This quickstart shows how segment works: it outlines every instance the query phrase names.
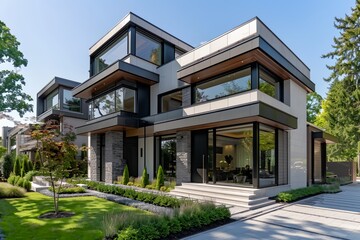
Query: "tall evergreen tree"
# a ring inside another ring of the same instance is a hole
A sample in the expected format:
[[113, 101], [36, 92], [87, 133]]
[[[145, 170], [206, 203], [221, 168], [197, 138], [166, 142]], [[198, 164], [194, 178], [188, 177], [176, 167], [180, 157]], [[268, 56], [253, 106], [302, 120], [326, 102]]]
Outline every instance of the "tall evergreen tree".
[[356, 5], [352, 10], [351, 15], [347, 15], [343, 18], [335, 18], [334, 26], [340, 31], [340, 35], [334, 39], [333, 51], [322, 56], [324, 58], [330, 58], [335, 60], [333, 65], [327, 66], [331, 73], [325, 80], [332, 83], [328, 94], [323, 106], [323, 111], [316, 121], [328, 129], [325, 129], [334, 135], [340, 140], [338, 144], [329, 147], [330, 159], [337, 160], [351, 160], [356, 156], [357, 144], [360, 140], [360, 0], [356, 0]]

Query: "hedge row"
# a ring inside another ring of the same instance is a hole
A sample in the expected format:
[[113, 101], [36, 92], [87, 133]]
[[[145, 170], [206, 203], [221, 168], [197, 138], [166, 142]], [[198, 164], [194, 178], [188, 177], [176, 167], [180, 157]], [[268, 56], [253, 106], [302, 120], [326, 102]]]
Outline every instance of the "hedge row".
[[82, 180], [70, 180], [69, 183], [76, 184], [86, 184], [90, 189], [105, 193], [109, 193], [140, 201], [160, 206], [174, 208], [178, 208], [180, 205], [180, 200], [169, 196], [164, 195], [160, 195], [151, 193], [136, 191], [133, 189], [125, 189], [117, 186], [111, 185], [106, 185], [102, 183], [92, 181]]
[[296, 189], [284, 192], [279, 193], [277, 196], [276, 200], [279, 202], [293, 202], [304, 198], [307, 197], [322, 193], [324, 192], [324, 191], [323, 187], [316, 185], [317, 186], [313, 186], [302, 188]]
[[31, 183], [28, 179], [18, 176], [14, 176], [16, 175], [11, 174], [7, 181], [10, 185], [21, 187], [27, 190], [28, 191], [30, 191], [31, 187]]

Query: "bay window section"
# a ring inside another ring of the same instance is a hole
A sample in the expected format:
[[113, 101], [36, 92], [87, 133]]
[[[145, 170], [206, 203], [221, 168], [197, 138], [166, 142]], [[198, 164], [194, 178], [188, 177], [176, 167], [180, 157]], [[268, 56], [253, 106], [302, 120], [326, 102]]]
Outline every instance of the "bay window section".
[[161, 65], [162, 63], [162, 44], [159, 42], [137, 31], [136, 34], [136, 56], [148, 61], [157, 65]]
[[81, 110], [81, 100], [78, 98], [73, 97], [71, 91], [69, 90], [64, 89], [63, 92], [63, 109], [76, 112], [80, 112]]
[[89, 115], [90, 119], [94, 119], [113, 113], [123, 111], [135, 113], [136, 112], [135, 95], [135, 90], [124, 87], [117, 89], [99, 97], [93, 100], [89, 104]]
[[105, 51], [95, 58], [94, 63], [94, 74], [96, 74], [102, 71], [109, 66], [118, 60], [119, 60], [125, 57], [128, 53], [128, 37], [125, 33], [122, 37], [105, 50]]
[[44, 110], [46, 111], [50, 109], [59, 109], [59, 99], [58, 90], [55, 90], [47, 96], [44, 102], [45, 109]]
[[180, 91], [172, 92], [172, 93], [161, 96], [161, 111], [159, 112], [166, 112], [171, 111], [176, 109], [181, 108], [182, 104], [182, 90], [178, 90]]
[[248, 68], [232, 73], [222, 76], [216, 78], [211, 80], [204, 83], [198, 84], [195, 88], [195, 103], [203, 102], [234, 94], [246, 91], [251, 89], [251, 69], [249, 66]]

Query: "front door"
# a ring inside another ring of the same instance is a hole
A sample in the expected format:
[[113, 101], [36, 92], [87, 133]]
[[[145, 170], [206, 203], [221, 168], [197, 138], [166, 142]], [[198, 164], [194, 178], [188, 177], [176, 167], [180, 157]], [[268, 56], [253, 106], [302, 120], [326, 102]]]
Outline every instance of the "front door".
[[193, 131], [192, 133], [191, 150], [192, 148], [191, 161], [191, 180], [192, 182], [201, 183], [206, 183], [208, 180], [207, 176], [208, 162], [208, 130], [202, 130], [198, 131]]

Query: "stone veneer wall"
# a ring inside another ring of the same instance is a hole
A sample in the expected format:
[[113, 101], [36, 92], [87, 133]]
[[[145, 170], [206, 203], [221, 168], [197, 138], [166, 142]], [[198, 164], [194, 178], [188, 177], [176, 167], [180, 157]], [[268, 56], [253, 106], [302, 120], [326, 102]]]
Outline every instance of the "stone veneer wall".
[[105, 135], [105, 182], [108, 183], [112, 183], [116, 180], [117, 176], [123, 175], [122, 174], [126, 163], [123, 157], [123, 150], [124, 152], [123, 145], [123, 132], [106, 132]]
[[91, 134], [91, 147], [89, 150], [89, 155], [90, 175], [90, 179], [94, 181], [99, 181], [100, 179], [100, 165], [100, 135], [98, 134]]
[[178, 132], [176, 135], [177, 142], [176, 143], [176, 153], [177, 151], [176, 158], [176, 182], [179, 186], [182, 182], [190, 182], [191, 180], [191, 132], [189, 131], [181, 131], [183, 132]]

